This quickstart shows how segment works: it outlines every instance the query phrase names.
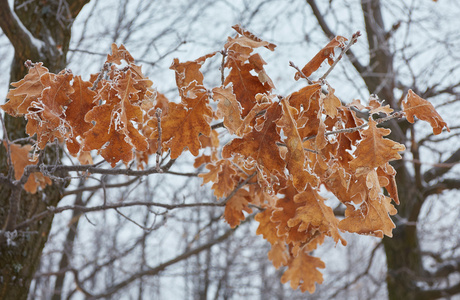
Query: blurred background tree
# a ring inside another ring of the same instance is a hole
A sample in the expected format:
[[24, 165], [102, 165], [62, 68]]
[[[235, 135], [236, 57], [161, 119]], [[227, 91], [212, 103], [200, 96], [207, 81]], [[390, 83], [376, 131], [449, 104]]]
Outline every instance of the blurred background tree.
[[[50, 1], [13, 0], [17, 19], [8, 11], [8, 1], [0, 0], [1, 54], [0, 96], [5, 97], [9, 82], [17, 81], [25, 75], [24, 60], [41, 61], [54, 73], [66, 67], [85, 76], [100, 70], [112, 42], [125, 44], [158, 89], [172, 100], [177, 98], [172, 71], [168, 68], [174, 56], [184, 61], [222, 48], [233, 24], [238, 23], [279, 46], [275, 52], [266, 54], [267, 72], [276, 82], [279, 94], [286, 95], [301, 86], [292, 80], [294, 72], [288, 61], [303, 65], [336, 34], [348, 36], [359, 29], [363, 35], [328, 79], [344, 103], [358, 98], [365, 102], [374, 94], [398, 111], [408, 88], [433, 103], [452, 129], [449, 135], [433, 136], [424, 124], [410, 124], [404, 121], [390, 123], [392, 138], [407, 146], [403, 159], [395, 164], [400, 201], [393, 238], [379, 239], [346, 235], [349, 246], [319, 250], [326, 262], [325, 281], [314, 295], [304, 295], [280, 284], [281, 270], [275, 270], [267, 258], [268, 245], [257, 235], [251, 218], [233, 231], [221, 218], [223, 207], [204, 207], [171, 209], [144, 206], [103, 211], [90, 209], [108, 200], [115, 202], [141, 199], [172, 204], [212, 201], [212, 193], [200, 185], [202, 179], [168, 175], [133, 178], [94, 175], [74, 179], [66, 189], [64, 182], [56, 182], [37, 195], [23, 195], [21, 221], [45, 211], [48, 206], [79, 206], [31, 224], [18, 247], [24, 251], [10, 251], [3, 236], [0, 248], [1, 294], [15, 299], [56, 299], [102, 298], [239, 299], [257, 298], [264, 299], [435, 299], [460, 294], [460, 229], [456, 226], [460, 218], [458, 166], [460, 147], [458, 116], [459, 102], [459, 22], [460, 5], [454, 0], [433, 1], [352, 0], [336, 1], [290, 0], [224, 1], [137, 1], [133, 0], [105, 1], [54, 0]], [[24, 121], [4, 116], [10, 140], [24, 137]], [[9, 187], [3, 184], [0, 189], [0, 223], [3, 227], [8, 210]], [[220, 61], [216, 59], [205, 65], [206, 78], [215, 78], [214, 85], [220, 81]], [[174, 169], [189, 173], [190, 156], [175, 162]], [[55, 162], [63, 151], [49, 150], [45, 159]], [[5, 154], [1, 152], [0, 170], [4, 172], [6, 165]], [[336, 207], [336, 213], [343, 213], [342, 207]]]

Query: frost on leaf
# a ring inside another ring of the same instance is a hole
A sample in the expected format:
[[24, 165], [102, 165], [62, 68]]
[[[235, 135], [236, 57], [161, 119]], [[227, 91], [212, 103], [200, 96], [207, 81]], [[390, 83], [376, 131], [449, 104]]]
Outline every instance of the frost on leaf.
[[317, 231], [322, 234], [332, 237], [337, 244], [341, 240], [342, 245], [346, 245], [346, 241], [340, 236], [338, 229], [338, 220], [335, 216], [331, 208], [327, 206], [324, 202], [326, 199], [320, 196], [315, 189], [314, 189], [309, 185], [305, 191], [295, 196], [293, 201], [304, 204], [301, 207], [297, 208], [295, 216], [287, 222], [289, 227], [293, 227], [299, 224], [298, 231], [313, 232]]
[[381, 238], [385, 235], [392, 237], [392, 231], [395, 227], [395, 226], [389, 215], [393, 215], [397, 213], [397, 211], [391, 203], [391, 198], [381, 195], [378, 198], [373, 200], [368, 197], [357, 209], [352, 205], [347, 205], [347, 208], [345, 212], [345, 218], [339, 222], [339, 229], [347, 231], [362, 234], [375, 236]]
[[422, 120], [429, 122], [433, 129], [433, 133], [436, 135], [442, 132], [443, 127], [446, 127], [447, 131], [451, 131], [447, 125], [447, 124], [437, 112], [431, 103], [417, 95], [411, 90], [409, 89], [407, 99], [402, 104], [403, 110], [406, 115], [407, 120], [411, 123], [415, 123], [414, 116]]
[[376, 123], [371, 117], [369, 120], [369, 128], [361, 133], [363, 140], [358, 145], [354, 153], [355, 158], [349, 164], [352, 169], [359, 175], [363, 175], [367, 173], [372, 169], [380, 166], [392, 160], [402, 159], [398, 151], [405, 151], [405, 146], [391, 140], [382, 138], [390, 133], [390, 129], [378, 128]]
[[129, 70], [125, 73], [118, 73], [116, 80], [113, 82], [106, 82], [104, 88], [99, 92], [98, 99], [105, 100], [104, 104], [95, 107], [86, 114], [85, 121], [89, 123], [94, 122], [96, 123], [89, 131], [85, 133], [84, 150], [88, 150], [97, 149], [107, 162], [114, 166], [117, 162], [121, 160], [126, 164], [132, 160], [133, 156], [132, 150], [145, 151], [148, 147], [146, 139], [138, 130], [135, 125], [143, 122], [143, 112], [140, 106], [140, 102], [138, 91], [135, 86], [137, 81], [133, 73]]
[[295, 117], [298, 113], [296, 109], [289, 105], [286, 99], [284, 97], [281, 101], [283, 110], [283, 114], [281, 118], [276, 124], [283, 129], [284, 135], [287, 137], [283, 140], [288, 150], [284, 159], [286, 163], [286, 166], [289, 171], [293, 184], [298, 191], [303, 191], [308, 183], [314, 186], [318, 184], [317, 178], [306, 170], [305, 166], [306, 158], [303, 148], [303, 143], [298, 132]]
[[212, 188], [214, 191], [214, 195], [218, 198], [224, 197], [229, 195], [237, 185], [236, 172], [232, 164], [229, 160], [220, 160], [211, 164], [207, 164], [206, 167], [210, 172], [203, 174], [198, 175], [203, 178], [203, 184], [209, 182], [213, 182]]
[[45, 87], [40, 80], [40, 77], [44, 74], [49, 72], [48, 69], [42, 66], [42, 63], [37, 63], [32, 65], [27, 74], [24, 78], [17, 82], [11, 83], [11, 85], [16, 89], [10, 89], [6, 97], [9, 101], [5, 104], [0, 106], [5, 112], [13, 116], [22, 116], [28, 113], [28, 110], [32, 102], [37, 100], [40, 96], [42, 92]]
[[[265, 47], [273, 51], [276, 46], [257, 37], [253, 34], [243, 29], [238, 25], [232, 26], [240, 35], [234, 38], [229, 38], [224, 47], [227, 56], [225, 62], [224, 67], [230, 69], [230, 71], [224, 82], [224, 87], [232, 83], [234, 95], [236, 95], [236, 99], [240, 104], [242, 108], [241, 117], [246, 116], [256, 103], [255, 96], [260, 93], [262, 94], [270, 91], [274, 86], [272, 81], [262, 68], [265, 63], [259, 55], [251, 55], [254, 49], [260, 47]], [[256, 72], [258, 76], [251, 75], [251, 72]]]
[[69, 95], [75, 91], [70, 83], [73, 77], [72, 73], [63, 71], [56, 75], [51, 73], [44, 73], [40, 78], [42, 85], [46, 87], [38, 98], [32, 102], [26, 115], [28, 122], [26, 128], [26, 132], [30, 137], [37, 133], [37, 140], [36, 144], [39, 149], [43, 149], [48, 142], [53, 142], [55, 138], [62, 141], [66, 135], [68, 127], [65, 121], [65, 110], [67, 106], [71, 101]]
[[[15, 179], [18, 180], [21, 178], [24, 173], [25, 169], [28, 165], [32, 165], [37, 163], [37, 160], [31, 161], [30, 158], [30, 152], [32, 149], [32, 145], [26, 145], [22, 146], [17, 144], [10, 144], [10, 152], [12, 163], [13, 163]], [[52, 182], [50, 178], [46, 176], [39, 172], [35, 172], [30, 175], [27, 181], [24, 186], [24, 189], [28, 192], [33, 194], [37, 192], [38, 187], [45, 188], [46, 185], [50, 185]], [[4, 140], [3, 145], [7, 148], [7, 143]]]
[[228, 130], [230, 134], [235, 134], [242, 124], [244, 122], [241, 118], [241, 107], [234, 94], [231, 87], [226, 88], [218, 87], [213, 89], [213, 96], [214, 100], [218, 101], [217, 108], [218, 106], [217, 116], [224, 119], [223, 123]]
[[246, 134], [241, 138], [234, 139], [228, 144], [224, 146], [222, 153], [223, 158], [229, 158], [235, 155], [240, 155], [243, 157], [253, 159], [266, 174], [272, 174], [276, 176], [276, 171], [280, 174], [284, 174], [285, 162], [281, 157], [277, 142], [281, 142], [279, 134], [276, 127], [276, 122], [281, 116], [282, 111], [281, 106], [277, 103], [273, 103], [267, 110], [263, 117], [258, 118], [263, 122], [258, 125], [256, 129]]
[[[210, 123], [214, 114], [209, 104], [209, 95], [207, 90], [203, 85], [203, 76], [199, 70], [206, 59], [213, 56], [216, 53], [213, 53], [202, 57], [194, 61], [182, 63], [175, 59], [171, 67], [176, 73], [176, 83], [182, 99], [181, 103], [169, 103], [168, 108], [168, 114], [162, 118], [161, 122], [162, 132], [163, 150], [171, 149], [171, 158], [175, 159], [187, 148], [196, 157], [202, 147], [199, 138], [200, 134], [210, 137], [211, 131]], [[158, 136], [158, 130], [156, 121], [149, 123], [154, 129], [150, 139], [156, 139]]]
[[296, 289], [300, 287], [300, 290], [303, 292], [307, 291], [310, 293], [314, 293], [315, 289], [315, 282], [321, 284], [323, 281], [323, 277], [321, 273], [318, 269], [325, 269], [325, 263], [320, 259], [316, 257], [310, 256], [304, 249], [300, 249], [298, 255], [294, 258], [288, 263], [288, 268], [282, 276], [280, 281], [283, 283], [290, 281], [291, 288]]

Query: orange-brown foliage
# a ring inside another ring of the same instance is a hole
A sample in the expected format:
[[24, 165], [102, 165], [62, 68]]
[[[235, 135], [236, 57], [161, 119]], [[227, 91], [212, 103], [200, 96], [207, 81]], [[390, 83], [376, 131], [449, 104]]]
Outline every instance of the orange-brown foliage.
[[[309, 255], [328, 237], [345, 245], [340, 230], [381, 237], [392, 236], [393, 223], [390, 216], [397, 212], [391, 201], [399, 203], [394, 170], [388, 162], [399, 158], [405, 146], [384, 138], [391, 130], [379, 127], [371, 114], [382, 113], [392, 117], [393, 110], [372, 99], [367, 107], [358, 100], [345, 107], [326, 81], [314, 82], [286, 96], [273, 94], [274, 84], [264, 69], [265, 62], [255, 49], [263, 47], [273, 51], [276, 46], [235, 25], [237, 35], [228, 39], [223, 50], [222, 86], [206, 87], [201, 69], [203, 64], [219, 52], [214, 52], [187, 63], [174, 59], [171, 68], [175, 73], [180, 102], [170, 102], [152, 87], [152, 82], [146, 77], [124, 46], [112, 45], [112, 53], [107, 58], [106, 77], [95, 73], [88, 82], [66, 71], [52, 75], [41, 63], [33, 64], [25, 78], [13, 84], [2, 110], [14, 116], [24, 116], [28, 119], [27, 132], [31, 136], [36, 134], [35, 152], [54, 140], [65, 141], [69, 152], [84, 162], [91, 162], [90, 150], [95, 150], [114, 167], [121, 160], [125, 165], [136, 159], [141, 168], [148, 163], [148, 156], [154, 154], [177, 159], [186, 150], [196, 157], [194, 167], [205, 165], [208, 172], [199, 175], [205, 183], [210, 183], [216, 197], [225, 201], [224, 219], [233, 227], [237, 226], [256, 208], [260, 210], [254, 219], [259, 223], [257, 231], [273, 246], [268, 255], [275, 267], [288, 266], [280, 281], [291, 282], [291, 287], [312, 293], [323, 278], [319, 270], [325, 266], [321, 259]], [[414, 116], [431, 124], [436, 135], [448, 127], [430, 103], [410, 91], [403, 107], [408, 120], [414, 123]], [[310, 77], [326, 59], [332, 65], [335, 47], [345, 47], [346, 38], [338, 36], [325, 46], [301, 71]], [[12, 156], [16, 178], [20, 178], [29, 158], [30, 147], [11, 144]], [[320, 193], [320, 187], [324, 187], [346, 206], [345, 218], [337, 218]], [[39, 173], [34, 173], [24, 188], [32, 193], [51, 181]], [[219, 145], [219, 134], [226, 129], [232, 136], [227, 145]], [[368, 110], [371, 116], [368, 120], [359, 119], [351, 108], [361, 110]], [[125, 68], [117, 67], [122, 59], [126, 62]], [[390, 197], [384, 195], [382, 187], [386, 189]], [[210, 125], [219, 125], [214, 132]], [[296, 79], [303, 77], [297, 72]]]

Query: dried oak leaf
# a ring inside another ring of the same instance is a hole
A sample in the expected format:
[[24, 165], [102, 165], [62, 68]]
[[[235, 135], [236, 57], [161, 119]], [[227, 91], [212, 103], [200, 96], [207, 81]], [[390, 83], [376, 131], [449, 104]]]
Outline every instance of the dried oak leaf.
[[[205, 89], [201, 89], [200, 93], [196, 88], [195, 93], [195, 105], [191, 104], [192, 99], [188, 99], [188, 106], [182, 103], [178, 104], [171, 102], [168, 107], [169, 113], [161, 120], [163, 149], [171, 148], [171, 158], [174, 159], [180, 156], [185, 147], [195, 156], [198, 156], [201, 145], [199, 138], [201, 133], [208, 137], [211, 133], [211, 128], [209, 123], [212, 119], [212, 110], [208, 104], [209, 100]], [[154, 131], [150, 139], [157, 139], [157, 131]]]
[[265, 86], [267, 90], [275, 89], [274, 83], [273, 83], [271, 79], [265, 71], [263, 67], [266, 63], [258, 53], [254, 54], [249, 57], [249, 62], [254, 66], [254, 70], [258, 75], [258, 77], [261, 83]]
[[[306, 64], [302, 70], [303, 74], [308, 77], [320, 67], [324, 60], [328, 60], [329, 65], [332, 65], [333, 62], [334, 50], [337, 47], [344, 48], [347, 40], [344, 36], [337, 36], [333, 39], [322, 49]], [[303, 77], [299, 71], [295, 74], [295, 81]]]
[[217, 87], [212, 90], [214, 100], [218, 101], [217, 108], [218, 106], [217, 116], [224, 119], [223, 123], [225, 127], [226, 127], [230, 134], [235, 134], [242, 124], [244, 122], [241, 118], [241, 107], [235, 96], [232, 91], [231, 87], [224, 88], [222, 87]]
[[380, 166], [390, 161], [402, 158], [398, 152], [405, 150], [405, 146], [391, 140], [382, 138], [392, 132], [388, 129], [382, 128], [378, 128], [376, 123], [371, 117], [369, 120], [369, 128], [361, 132], [363, 139], [358, 145], [354, 153], [355, 158], [349, 163], [350, 167], [354, 170], [358, 176], [366, 174], [372, 169]]
[[[199, 155], [199, 151], [202, 147], [199, 137], [201, 134], [207, 136], [211, 136], [211, 128], [210, 123], [213, 117], [213, 112], [209, 104], [209, 97], [207, 89], [203, 85], [203, 76], [200, 69], [206, 59], [215, 55], [215, 53], [211, 53], [196, 60], [182, 63], [180, 63], [176, 58], [170, 68], [175, 71], [176, 77], [176, 82], [181, 98], [181, 103], [177, 104], [172, 102], [168, 103], [168, 114], [162, 117], [161, 123], [163, 147], [163, 150], [171, 149], [171, 158], [174, 159], [180, 156], [186, 147], [195, 156]], [[156, 120], [148, 122], [153, 129], [150, 139], [158, 139], [158, 125]]]
[[277, 234], [277, 228], [279, 224], [278, 222], [273, 222], [271, 219], [272, 214], [276, 209], [269, 207], [263, 211], [259, 213], [255, 216], [255, 220], [260, 223], [255, 234], [262, 235], [264, 239], [271, 243], [270, 244], [274, 245], [277, 241], [282, 240], [284, 241], [284, 238], [280, 238]]
[[10, 89], [7, 94], [6, 99], [10, 100], [5, 104], [0, 106], [5, 112], [13, 116], [22, 116], [28, 113], [28, 109], [31, 105], [32, 102], [37, 100], [40, 96], [44, 88], [45, 88], [43, 84], [40, 80], [41, 76], [46, 73], [50, 73], [48, 69], [42, 66], [44, 63], [35, 63], [29, 70], [27, 75], [24, 78], [17, 82], [11, 83], [11, 85], [16, 89]]
[[83, 150], [87, 151], [97, 149], [107, 162], [114, 166], [121, 160], [125, 163], [130, 162], [133, 158], [133, 149], [140, 151], [146, 151], [149, 147], [146, 139], [133, 124], [143, 124], [143, 112], [140, 106], [141, 104], [138, 98], [138, 90], [134, 87], [136, 80], [132, 77], [132, 73], [129, 69], [127, 72], [119, 75], [120, 77], [114, 83], [106, 82], [106, 88], [99, 97], [107, 102], [95, 107], [85, 115], [85, 122], [95, 122], [95, 124], [84, 136]]
[[233, 91], [236, 97], [236, 99], [240, 104], [242, 108], [242, 117], [245, 117], [254, 106], [256, 102], [255, 98], [257, 94], [262, 94], [268, 91], [256, 76], [252, 75], [250, 71], [254, 70], [254, 66], [250, 63], [246, 63], [242, 65], [234, 61], [229, 58], [227, 61], [226, 67], [231, 69], [228, 75], [225, 79], [224, 86], [227, 86], [231, 83], [233, 87]]
[[203, 178], [203, 184], [210, 182], [213, 182], [212, 188], [216, 197], [221, 198], [230, 194], [234, 189], [238, 183], [236, 177], [237, 172], [236, 172], [232, 163], [229, 160], [223, 159], [210, 164], [207, 164], [206, 167], [210, 172], [203, 174], [198, 175]]
[[248, 205], [251, 201], [251, 195], [247, 190], [243, 189], [239, 189], [234, 196], [230, 198], [225, 207], [224, 216], [225, 220], [226, 220], [232, 229], [239, 225], [241, 221], [245, 219], [243, 211], [245, 211], [248, 213], [252, 213], [252, 209]]
[[327, 115], [333, 118], [337, 116], [338, 114], [338, 108], [341, 107], [341, 102], [338, 98], [334, 93], [336, 91], [332, 87], [328, 85], [328, 93], [323, 99], [323, 107], [325, 111], [326, 115]]
[[[269, 91], [273, 88], [273, 83], [263, 69], [264, 62], [261, 57], [254, 54], [249, 62], [250, 55], [255, 48], [264, 47], [273, 51], [276, 46], [260, 39], [251, 33], [245, 30], [238, 25], [232, 27], [241, 35], [234, 38], [229, 38], [227, 43], [224, 46], [226, 57], [224, 67], [230, 69], [230, 71], [224, 82], [224, 86], [233, 85], [233, 91], [242, 108], [242, 117], [246, 116], [255, 104], [255, 96], [260, 93], [265, 93]], [[250, 73], [253, 71], [257, 72], [259, 77], [254, 76]]]
[[290, 256], [285, 243], [282, 241], [277, 241], [276, 243], [272, 244], [271, 249], [268, 253], [268, 257], [272, 262], [276, 269], [278, 269], [282, 266], [283, 266], [287, 265], [289, 260]]
[[44, 73], [40, 78], [41, 83], [45, 87], [42, 92], [41, 96], [31, 103], [26, 116], [29, 120], [26, 126], [26, 133], [30, 136], [37, 134], [37, 145], [39, 149], [43, 149], [48, 142], [53, 142], [55, 138], [62, 141], [66, 134], [68, 126], [65, 122], [65, 108], [71, 101], [69, 95], [73, 93], [75, 89], [70, 85], [73, 75], [69, 72], [63, 71], [58, 74]]
[[97, 93], [89, 89], [92, 87], [92, 83], [87, 81], [83, 81], [79, 75], [73, 78], [73, 85], [74, 92], [68, 96], [71, 100], [71, 101], [66, 110], [65, 119], [68, 123], [71, 129], [69, 133], [69, 136], [66, 142], [67, 147], [70, 153], [74, 156], [80, 151], [80, 144], [77, 140], [78, 136], [83, 136], [85, 132], [89, 131], [93, 125], [85, 121], [85, 115], [95, 106], [94, 99]]
[[296, 213], [294, 217], [290, 219], [287, 223], [289, 227], [294, 227], [299, 224], [298, 231], [305, 231], [307, 232], [318, 231], [322, 234], [332, 237], [336, 243], [341, 242], [344, 247], [347, 243], [340, 235], [338, 229], [338, 220], [335, 216], [332, 209], [324, 203], [325, 198], [321, 197], [315, 189], [308, 185], [305, 191], [295, 196], [293, 201], [304, 204], [302, 206], [296, 209]]
[[431, 103], [417, 95], [411, 90], [409, 89], [407, 99], [402, 104], [403, 110], [406, 115], [407, 120], [411, 123], [415, 123], [414, 116], [422, 120], [429, 122], [432, 128], [435, 135], [440, 134], [442, 131], [443, 127], [446, 127], [446, 130], [450, 132], [450, 130], [447, 124], [437, 112]]
[[294, 107], [300, 112], [302, 110], [308, 110], [310, 106], [311, 101], [318, 101], [319, 97], [321, 93], [321, 85], [319, 84], [313, 84], [305, 87], [293, 93], [287, 97], [289, 101], [289, 104]]
[[[13, 163], [15, 179], [18, 180], [22, 177], [26, 167], [37, 163], [37, 160], [33, 161], [30, 160], [30, 156], [29, 154], [32, 149], [32, 145], [26, 145], [22, 146], [17, 144], [10, 144], [10, 152], [12, 163]], [[46, 185], [50, 185], [52, 182], [50, 178], [46, 176], [39, 172], [35, 172], [30, 175], [27, 181], [24, 186], [24, 189], [28, 192], [33, 194], [37, 192], [38, 187], [45, 188]], [[6, 140], [4, 141], [3, 144], [6, 148], [7, 146]]]
[[282, 111], [281, 107], [278, 103], [274, 103], [267, 109], [266, 113], [259, 119], [263, 119], [263, 123], [259, 124], [250, 132], [246, 134], [241, 138], [235, 139], [223, 147], [222, 154], [223, 158], [229, 158], [235, 155], [240, 155], [246, 158], [251, 158], [256, 161], [260, 168], [264, 170], [268, 174], [276, 174], [275, 170], [280, 174], [284, 174], [285, 164], [284, 160], [281, 158], [279, 148], [276, 142], [280, 142], [280, 136], [277, 130], [276, 122], [281, 116]]
[[296, 214], [296, 210], [304, 205], [304, 203], [294, 201], [294, 197], [298, 192], [292, 184], [292, 182], [288, 182], [285, 189], [280, 192], [285, 197], [279, 198], [276, 202], [276, 210], [272, 214], [271, 221], [275, 223], [278, 229], [277, 231], [277, 235], [286, 239], [286, 243], [302, 243], [311, 237], [304, 231], [299, 231], [298, 229], [301, 224], [291, 227], [288, 226], [288, 221], [293, 218]]
[[288, 264], [288, 268], [282, 276], [280, 281], [284, 284], [291, 280], [290, 287], [296, 290], [300, 285], [300, 290], [303, 292], [307, 291], [310, 293], [314, 293], [315, 289], [315, 284], [316, 282], [320, 284], [323, 282], [323, 277], [320, 271], [318, 271], [318, 268], [323, 269], [325, 268], [325, 263], [320, 259], [316, 257], [311, 256], [302, 249], [301, 249], [297, 255]]
[[397, 211], [391, 203], [391, 198], [386, 196], [380, 195], [377, 199], [373, 200], [368, 197], [356, 210], [354, 205], [347, 204], [347, 208], [345, 212], [345, 218], [339, 222], [339, 228], [342, 230], [367, 235], [375, 236], [381, 238], [385, 235], [392, 237], [392, 230], [395, 226], [389, 215], [393, 215], [397, 213]]
[[[203, 81], [204, 77], [200, 70], [202, 66], [208, 58], [213, 57], [217, 52], [213, 52], [197, 59], [193, 61], [181, 62], [176, 58], [174, 59], [170, 69], [175, 71], [176, 84], [179, 90], [182, 100], [186, 102], [186, 99], [193, 98], [193, 89], [197, 86], [203, 86]], [[193, 87], [191, 84], [192, 82], [197, 82]]]
[[281, 100], [283, 111], [282, 117], [278, 120], [277, 125], [281, 127], [286, 137], [283, 141], [286, 146], [288, 151], [284, 159], [286, 163], [286, 166], [292, 178], [293, 185], [295, 186], [298, 191], [303, 191], [308, 183], [314, 186], [318, 185], [318, 180], [316, 176], [308, 172], [305, 166], [306, 159], [303, 147], [303, 143], [298, 132], [296, 122], [293, 116], [297, 115], [297, 110], [288, 104], [286, 97]]
[[125, 47], [124, 45], [120, 45], [119, 47], [114, 43], [112, 43], [111, 48], [112, 54], [107, 55], [107, 59], [106, 62], [109, 63], [114, 63], [120, 65], [122, 59], [126, 61], [126, 63], [130, 64], [134, 63], [134, 59]]
[[388, 163], [386, 163], [386, 164], [377, 168], [377, 173], [380, 179], [380, 177], [382, 177], [386, 178], [388, 183], [381, 186], [386, 189], [388, 193], [395, 202], [395, 203], [399, 205], [399, 199], [397, 187], [395, 178], [396, 172], [394, 168]]
[[244, 37], [253, 42], [254, 43], [246, 43], [252, 48], [261, 47], [265, 47], [273, 52], [276, 46], [277, 45], [262, 40], [252, 33], [248, 31], [241, 27], [241, 25], [237, 24], [233, 26], [232, 27], [232, 28]]

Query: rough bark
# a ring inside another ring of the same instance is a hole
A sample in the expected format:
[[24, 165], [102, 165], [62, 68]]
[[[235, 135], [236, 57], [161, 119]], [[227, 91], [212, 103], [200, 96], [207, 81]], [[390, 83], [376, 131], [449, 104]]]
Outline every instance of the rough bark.
[[[59, 1], [34, 1], [18, 0], [14, 1], [16, 18], [10, 9], [7, 0], [0, 0], [0, 26], [3, 32], [9, 39], [15, 52], [10, 75], [10, 83], [20, 80], [27, 72], [24, 62], [29, 59], [34, 62], [41, 61], [53, 72], [58, 72], [66, 67], [66, 59], [71, 33], [71, 26], [74, 19], [89, 0]], [[0, 242], [0, 299], [27, 299], [30, 283], [39, 264], [43, 249], [48, 237], [53, 219], [52, 215], [36, 223], [32, 224], [23, 231], [6, 231], [5, 227], [11, 211], [9, 206], [11, 191], [11, 185], [3, 181], [0, 185], [0, 224], [2, 231]], [[35, 214], [46, 210], [48, 206], [56, 206], [61, 198], [61, 193], [66, 182], [56, 182], [33, 195], [22, 191], [16, 202], [20, 204], [16, 217], [16, 224], [25, 220]], [[16, 118], [5, 115], [5, 124], [9, 139], [13, 140], [24, 137], [26, 121], [22, 118]], [[56, 163], [60, 155], [59, 151], [48, 149], [44, 156], [44, 162]], [[7, 174], [7, 168], [5, 147], [0, 147], [0, 173]]]

